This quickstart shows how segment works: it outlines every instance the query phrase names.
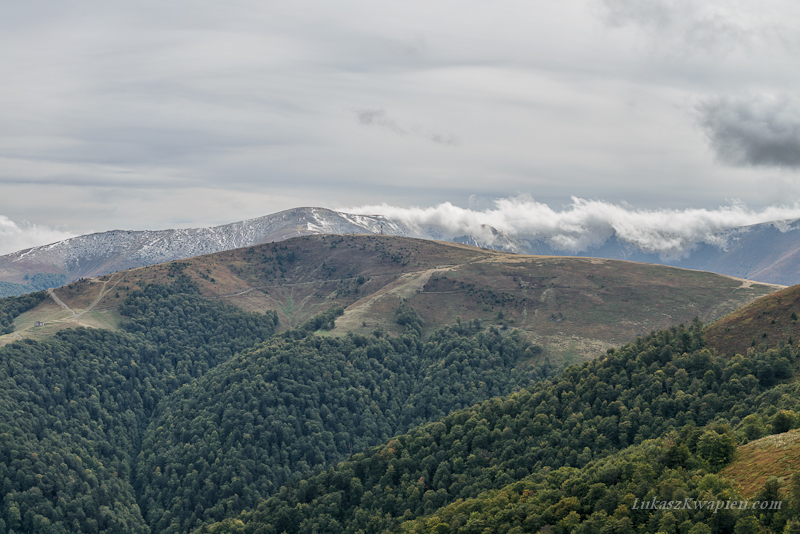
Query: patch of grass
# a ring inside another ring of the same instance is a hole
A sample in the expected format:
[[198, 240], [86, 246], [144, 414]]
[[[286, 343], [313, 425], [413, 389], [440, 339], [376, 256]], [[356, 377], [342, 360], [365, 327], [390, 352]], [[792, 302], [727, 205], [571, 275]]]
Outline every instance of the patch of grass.
[[744, 497], [753, 498], [771, 476], [776, 476], [784, 483], [794, 473], [800, 471], [800, 429], [766, 437], [738, 447], [733, 462], [723, 469], [719, 474], [734, 482]]

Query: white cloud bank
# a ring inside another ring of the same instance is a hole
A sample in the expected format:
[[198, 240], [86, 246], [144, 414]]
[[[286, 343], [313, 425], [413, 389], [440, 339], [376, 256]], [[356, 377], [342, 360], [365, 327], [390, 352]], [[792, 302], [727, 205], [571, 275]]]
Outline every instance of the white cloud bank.
[[73, 237], [76, 235], [69, 232], [54, 229], [44, 226], [23, 223], [19, 224], [13, 221], [6, 216], [0, 215], [0, 254], [6, 254], [35, 246], [45, 245]]
[[[603, 245], [609, 239], [614, 237], [645, 252], [658, 254], [665, 259], [679, 259], [701, 244], [705, 243], [724, 249], [737, 228], [770, 222], [781, 231], [788, 231], [788, 222], [800, 218], [800, 201], [791, 205], [773, 206], [758, 210], [748, 209], [744, 204], [738, 203], [713, 209], [639, 209], [599, 200], [589, 200], [573, 197], [570, 205], [558, 210], [527, 196], [497, 199], [491, 208], [484, 209], [463, 208], [446, 202], [430, 207], [398, 207], [386, 203], [337, 209], [345, 213], [381, 215], [407, 226], [415, 236], [450, 239], [469, 235], [486, 244], [504, 245], [505, 236], [518, 240], [542, 241], [557, 250], [568, 253], [582, 253]], [[19, 224], [0, 214], [0, 255], [75, 237], [74, 233], [26, 223]]]
[[341, 210], [352, 213], [380, 214], [407, 225], [422, 236], [436, 230], [449, 238], [471, 235], [491, 244], [496, 238], [489, 226], [516, 239], [539, 239], [562, 251], [581, 252], [600, 246], [613, 236], [638, 247], [645, 252], [656, 253], [666, 258], [680, 258], [701, 243], [707, 243], [724, 249], [728, 242], [727, 230], [755, 224], [773, 222], [784, 232], [787, 228], [786, 221], [800, 218], [800, 202], [790, 206], [776, 206], [758, 210], [751, 210], [740, 204], [715, 209], [653, 210], [635, 209], [596, 200], [587, 200], [573, 197], [571, 205], [560, 211], [556, 211], [546, 204], [524, 197], [497, 199], [493, 208], [480, 211], [455, 206], [448, 202], [426, 208], [405, 208], [382, 204]]

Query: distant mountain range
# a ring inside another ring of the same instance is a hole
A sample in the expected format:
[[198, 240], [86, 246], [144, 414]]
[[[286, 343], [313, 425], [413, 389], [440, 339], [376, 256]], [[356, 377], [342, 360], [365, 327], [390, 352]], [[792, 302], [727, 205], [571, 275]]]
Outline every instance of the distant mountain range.
[[659, 254], [646, 252], [614, 236], [608, 239], [602, 246], [578, 253], [568, 253], [555, 249], [543, 240], [520, 239], [520, 248], [525, 254], [564, 255], [618, 259], [666, 265], [690, 269], [709, 271], [736, 277], [768, 283], [787, 285], [800, 284], [800, 231], [800, 220], [771, 222], [731, 229], [719, 233], [720, 240], [728, 243], [725, 249], [703, 242], [682, 258], [663, 258]]
[[599, 247], [576, 253], [555, 248], [545, 239], [523, 235], [511, 236], [490, 228], [491, 242], [469, 235], [451, 236], [444, 229], [431, 226], [421, 229], [378, 215], [354, 215], [321, 208], [297, 208], [257, 218], [215, 227], [153, 231], [129, 231], [117, 230], [80, 236], [48, 245], [30, 248], [0, 257], [0, 296], [18, 295], [48, 287], [55, 287], [74, 280], [168, 261], [315, 234], [381, 234], [451, 241], [487, 248], [525, 254], [593, 257], [628, 260], [702, 270], [775, 284], [790, 285], [800, 283], [800, 231], [800, 220], [763, 224], [726, 230], [722, 236], [728, 244], [726, 249], [703, 243], [683, 258], [670, 259], [646, 252], [614, 236]]

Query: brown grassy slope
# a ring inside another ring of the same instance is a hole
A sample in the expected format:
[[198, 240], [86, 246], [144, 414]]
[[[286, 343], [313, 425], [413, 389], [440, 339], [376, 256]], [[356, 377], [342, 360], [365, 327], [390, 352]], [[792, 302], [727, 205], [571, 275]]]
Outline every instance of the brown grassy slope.
[[[99, 328], [114, 330], [119, 327], [121, 319], [117, 308], [122, 298], [113, 298], [117, 293], [119, 282], [125, 279], [126, 273], [117, 273], [100, 278], [87, 279], [50, 291], [58, 297], [60, 302], [52, 298], [46, 299], [33, 309], [24, 313], [15, 319], [15, 332], [4, 336], [0, 336], [0, 346], [22, 338], [42, 338], [47, 337], [64, 328], [84, 327]], [[36, 326], [37, 322], [45, 324], [42, 326]]]
[[[93, 318], [114, 324], [109, 317], [128, 293], [151, 282], [167, 282], [182, 273], [193, 279], [207, 298], [219, 299], [251, 311], [277, 310], [283, 328], [294, 327], [336, 304], [347, 308], [344, 316], [338, 319], [333, 336], [350, 331], [368, 334], [375, 331], [400, 332], [393, 313], [403, 302], [414, 307], [424, 320], [426, 333], [446, 324], [477, 319], [500, 328], [516, 328], [545, 348], [548, 357], [569, 362], [590, 358], [646, 332], [690, 321], [696, 316], [707, 322], [776, 290], [777, 286], [751, 283], [716, 274], [631, 262], [586, 258], [524, 256], [490, 251], [456, 244], [390, 236], [360, 235], [299, 237], [278, 243], [245, 248], [133, 270], [77, 282], [55, 291], [69, 307], [84, 313], [77, 320]], [[32, 322], [38, 312], [36, 308], [21, 319]]]
[[743, 496], [752, 499], [772, 475], [778, 477], [782, 482], [786, 482], [791, 475], [800, 469], [800, 429], [765, 437], [738, 447], [733, 462], [724, 468], [719, 474], [734, 482]]
[[792, 312], [800, 318], [800, 285], [796, 285], [771, 294], [759, 299], [744, 307], [739, 309], [708, 326], [705, 334], [706, 342], [724, 354], [746, 354], [747, 349], [754, 344], [766, 343], [771, 347], [777, 346], [779, 342], [791, 339], [795, 344], [800, 338], [800, 322], [792, 318]]

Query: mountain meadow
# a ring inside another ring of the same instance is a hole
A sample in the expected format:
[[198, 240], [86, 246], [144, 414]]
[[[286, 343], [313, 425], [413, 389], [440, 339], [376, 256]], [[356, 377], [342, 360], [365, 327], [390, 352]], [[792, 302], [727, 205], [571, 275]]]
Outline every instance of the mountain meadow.
[[[800, 385], [797, 381], [800, 291], [703, 272], [614, 260], [517, 255], [456, 244], [380, 235], [315, 235], [87, 278], [53, 289], [0, 300], [0, 534], [133, 533], [424, 533], [620, 532], [715, 533], [800, 532], [800, 462], [795, 445], [800, 425]], [[748, 500], [781, 501], [780, 509], [709, 508], [710, 503]], [[704, 503], [685, 507], [642, 506], [653, 501]]]

